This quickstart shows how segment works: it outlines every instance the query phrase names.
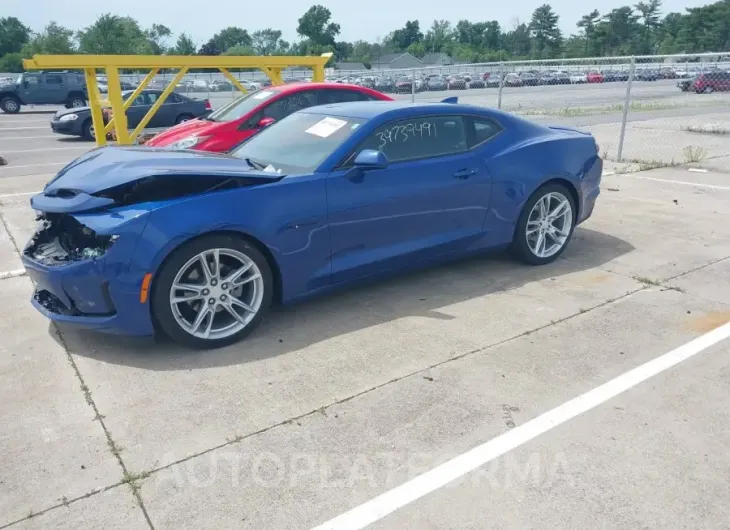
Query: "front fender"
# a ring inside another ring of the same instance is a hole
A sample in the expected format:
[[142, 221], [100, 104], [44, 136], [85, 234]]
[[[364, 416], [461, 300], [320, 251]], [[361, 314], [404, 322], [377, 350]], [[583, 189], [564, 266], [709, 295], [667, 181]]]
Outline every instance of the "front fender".
[[328, 283], [330, 272], [330, 251], [324, 175], [310, 175], [287, 179], [268, 185], [217, 192], [159, 204], [151, 212], [133, 259], [133, 267], [142, 273], [151, 272], [156, 275], [165, 260], [173, 251], [192, 239], [208, 233], [224, 231], [240, 233], [256, 240], [267, 248], [282, 276], [282, 295], [284, 299], [301, 296]]

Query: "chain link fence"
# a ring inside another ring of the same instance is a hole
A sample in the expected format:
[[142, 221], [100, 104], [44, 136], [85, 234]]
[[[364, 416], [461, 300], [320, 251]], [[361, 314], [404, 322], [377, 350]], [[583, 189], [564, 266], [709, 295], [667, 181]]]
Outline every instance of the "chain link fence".
[[[400, 99], [437, 102], [456, 95], [461, 103], [494, 107], [541, 122], [578, 127], [592, 132], [596, 137], [606, 160], [637, 165], [642, 168], [681, 164], [698, 164], [730, 154], [730, 54], [709, 53], [689, 55], [614, 57], [472, 64], [414, 68], [347, 71], [328, 69], [327, 80], [370, 87]], [[216, 109], [243, 94], [219, 72], [186, 74], [175, 88], [176, 92], [195, 98], [207, 98]], [[231, 72], [249, 90], [258, 90], [272, 83], [261, 71]], [[285, 82], [305, 82], [311, 79], [312, 70], [290, 69], [282, 72]], [[174, 72], [156, 76], [150, 88], [164, 88], [175, 76]], [[122, 79], [128, 89], [134, 88], [144, 76], [140, 74], [123, 74]]]
[[701, 163], [723, 156], [730, 156], [730, 54], [707, 54], [594, 58], [454, 65], [438, 67], [360, 72], [338, 72], [334, 80], [365, 85], [414, 101], [439, 101], [456, 95], [462, 103], [495, 107], [540, 122], [572, 126], [590, 131], [596, 136], [605, 159], [642, 168]]

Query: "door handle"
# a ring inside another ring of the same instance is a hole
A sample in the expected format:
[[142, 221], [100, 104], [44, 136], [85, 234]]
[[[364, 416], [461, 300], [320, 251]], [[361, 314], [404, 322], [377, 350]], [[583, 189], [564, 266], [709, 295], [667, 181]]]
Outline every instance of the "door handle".
[[473, 169], [461, 169], [454, 173], [452, 177], [459, 179], [467, 179], [471, 176], [477, 173], [477, 170]]

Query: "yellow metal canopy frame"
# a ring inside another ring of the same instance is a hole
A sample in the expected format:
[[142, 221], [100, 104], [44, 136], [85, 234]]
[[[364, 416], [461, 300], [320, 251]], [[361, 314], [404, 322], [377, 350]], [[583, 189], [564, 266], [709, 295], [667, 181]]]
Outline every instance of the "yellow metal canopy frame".
[[[178, 56], [171, 55], [157, 56], [123, 55], [36, 55], [24, 61], [25, 70], [53, 70], [66, 69], [83, 70], [85, 77], [97, 145], [102, 146], [107, 144], [107, 135], [114, 130], [117, 143], [123, 145], [133, 144], [166, 99], [187, 72], [191, 69], [218, 69], [242, 94], [247, 92], [243, 85], [230, 73], [230, 69], [247, 68], [258, 68], [268, 76], [274, 85], [284, 84], [281, 74], [283, 69], [294, 66], [312, 68], [312, 81], [324, 82], [324, 68], [333, 53], [327, 53], [320, 56]], [[129, 131], [125, 112], [134, 101], [147, 87], [161, 69], [178, 69], [177, 73], [161, 95], [133, 131]], [[119, 74], [122, 69], [150, 70], [144, 79], [127, 99], [123, 100]], [[96, 77], [98, 70], [104, 70], [108, 81], [107, 99], [102, 98], [98, 89]], [[102, 107], [111, 107], [112, 116], [108, 123], [104, 123]]]

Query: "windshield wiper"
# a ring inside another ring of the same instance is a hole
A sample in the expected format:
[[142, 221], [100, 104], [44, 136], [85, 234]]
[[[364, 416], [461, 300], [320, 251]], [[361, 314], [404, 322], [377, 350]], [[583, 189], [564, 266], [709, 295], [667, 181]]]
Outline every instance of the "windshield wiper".
[[254, 169], [264, 169], [267, 167], [266, 165], [254, 160], [250, 158], [244, 158], [244, 160], [248, 165]]

